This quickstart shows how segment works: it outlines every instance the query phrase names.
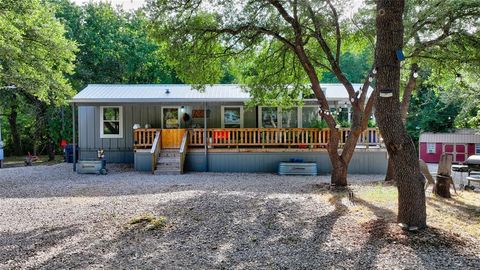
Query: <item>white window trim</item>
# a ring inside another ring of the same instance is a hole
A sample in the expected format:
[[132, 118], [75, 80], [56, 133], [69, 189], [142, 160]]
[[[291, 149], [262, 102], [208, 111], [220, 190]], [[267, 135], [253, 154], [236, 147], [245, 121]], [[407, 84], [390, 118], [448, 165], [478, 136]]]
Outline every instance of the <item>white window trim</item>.
[[[303, 106], [298, 108], [299, 112], [298, 111], [298, 116], [299, 122], [298, 126], [299, 128], [303, 128], [303, 108], [307, 107], [312, 108], [310, 107], [317, 108], [317, 112], [319, 108], [319, 105], [303, 105]], [[323, 119], [320, 116], [319, 114], [319, 119]]]
[[[426, 148], [427, 154], [435, 154], [436, 152], [436, 143], [427, 143]], [[433, 146], [433, 151], [429, 151], [429, 145], [433, 145], [434, 147]]]
[[230, 105], [232, 106], [227, 105], [223, 105], [222, 107], [221, 105], [221, 127], [224, 128], [225, 128], [224, 117], [225, 108], [240, 108], [240, 128], [244, 128], [244, 106], [242, 105]]
[[[123, 107], [121, 106], [100, 106], [100, 138], [108, 138], [112, 139], [113, 138], [118, 139], [123, 138]], [[118, 108], [119, 110], [119, 134], [104, 134], [104, 109], [106, 108]]]
[[279, 107], [273, 106], [258, 106], [258, 118], [259, 128], [263, 128], [262, 114], [262, 110], [263, 108], [267, 108], [276, 107], [277, 109], [277, 128], [281, 128], [282, 122], [282, 117], [281, 110]]
[[181, 106], [162, 106], [161, 109], [161, 128], [163, 129], [167, 129], [164, 126], [164, 109], [177, 109], [178, 113], [178, 120], [177, 118], [179, 129], [181, 126]]

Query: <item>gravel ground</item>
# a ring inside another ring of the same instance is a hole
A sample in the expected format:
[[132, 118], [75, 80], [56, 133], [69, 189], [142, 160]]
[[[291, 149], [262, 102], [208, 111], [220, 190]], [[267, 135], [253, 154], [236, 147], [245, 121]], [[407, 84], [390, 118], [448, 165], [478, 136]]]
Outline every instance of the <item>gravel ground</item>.
[[[68, 164], [5, 169], [0, 170], [0, 269], [189, 269], [480, 269], [480, 244], [460, 242], [436, 230], [430, 230], [420, 236], [412, 238], [407, 237], [393, 225], [377, 219], [361, 224], [346, 216], [347, 206], [337, 202], [331, 203], [318, 193], [318, 183], [329, 182], [329, 176], [309, 177], [282, 177], [271, 174], [225, 174], [195, 173], [177, 176], [164, 176], [137, 173], [127, 167], [113, 166], [108, 176], [74, 174]], [[168, 218], [164, 229], [147, 230], [141, 225], [129, 225], [129, 221], [147, 213]], [[383, 175], [352, 175], [350, 181], [356, 183], [383, 179]], [[439, 240], [429, 243], [432, 238]]]

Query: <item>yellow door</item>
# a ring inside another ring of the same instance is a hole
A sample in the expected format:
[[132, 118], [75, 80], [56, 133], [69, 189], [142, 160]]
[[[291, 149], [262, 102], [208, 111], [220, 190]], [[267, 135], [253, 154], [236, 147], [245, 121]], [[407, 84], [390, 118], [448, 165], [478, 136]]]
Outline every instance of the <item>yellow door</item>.
[[180, 148], [181, 143], [183, 136], [186, 131], [186, 129], [162, 129], [161, 140], [162, 138], [162, 148]]

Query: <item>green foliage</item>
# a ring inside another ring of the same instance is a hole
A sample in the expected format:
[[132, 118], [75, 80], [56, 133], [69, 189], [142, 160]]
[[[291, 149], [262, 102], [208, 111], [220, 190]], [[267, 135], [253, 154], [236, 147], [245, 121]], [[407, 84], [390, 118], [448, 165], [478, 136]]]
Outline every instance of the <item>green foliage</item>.
[[325, 120], [321, 119], [322, 120], [318, 119], [313, 119], [310, 124], [311, 129], [312, 128], [316, 128], [321, 129], [328, 128], [328, 126]]
[[38, 0], [0, 0], [0, 87], [13, 84], [42, 101], [48, 103], [62, 103], [74, 93], [64, 75], [73, 72], [76, 48], [76, 43], [65, 38], [65, 30], [62, 24], [55, 19], [53, 11]]
[[339, 123], [340, 127], [345, 128], [349, 128], [351, 127], [351, 123], [347, 120], [340, 120]]
[[[68, 0], [28, 0], [14, 1], [0, 0], [0, 87], [14, 83], [20, 88], [14, 93], [8, 89], [0, 89], [2, 97], [1, 105], [4, 114], [9, 115], [12, 111], [9, 101], [18, 102], [18, 117], [17, 122], [22, 148], [18, 152], [33, 151], [33, 146], [37, 145], [38, 150], [46, 149], [46, 144], [52, 142], [57, 148], [61, 139], [71, 139], [71, 108], [62, 106], [76, 91], [81, 90], [87, 83], [181, 83], [175, 73], [166, 62], [164, 49], [149, 35], [149, 20], [143, 12], [127, 12], [113, 8], [109, 3], [96, 4], [92, 3], [80, 7]], [[2, 125], [8, 153], [14, 152], [10, 127], [5, 117]], [[48, 104], [44, 111], [39, 115], [38, 107], [43, 103]], [[3, 99], [5, 91], [9, 91], [9, 98]], [[232, 77], [225, 76], [224, 80], [229, 81]], [[74, 66], [75, 52], [77, 57]]]
[[446, 92], [436, 92], [429, 84], [421, 87], [414, 97], [413, 95], [410, 103], [409, 112], [406, 125], [408, 131], [415, 143], [418, 142], [419, 134], [422, 132], [450, 132], [454, 127], [454, 123], [461, 106], [461, 101], [447, 101], [442, 95]]
[[[357, 54], [352, 52], [344, 52], [341, 58], [342, 60], [340, 64], [342, 70], [348, 79], [353, 83], [363, 83], [368, 73], [372, 63], [372, 53], [370, 49], [364, 48], [361, 52]], [[322, 78], [322, 82], [329, 83], [337, 83], [339, 82], [335, 75], [331, 72], [324, 72]]]
[[176, 83], [180, 82], [171, 68], [166, 64], [166, 60], [163, 56], [165, 52], [148, 34], [148, 19], [142, 11], [130, 12], [115, 9], [108, 3], [90, 3], [80, 7], [66, 0], [50, 0], [56, 8], [56, 14], [68, 27], [68, 36], [77, 41], [80, 47], [74, 75], [70, 78], [77, 90], [81, 89], [89, 83]]
[[[252, 97], [248, 105], [263, 105], [287, 108], [298, 105], [305, 94], [311, 95], [310, 80], [298, 56], [285, 41], [293, 42], [295, 34], [290, 24], [281, 17], [272, 3], [264, 3], [260, 1], [215, 1], [210, 3], [214, 9], [198, 1], [172, 0], [150, 1], [149, 9], [155, 22], [154, 28], [158, 41], [165, 42], [169, 61], [175, 68], [182, 80], [186, 82], [202, 84], [217, 83], [223, 75], [222, 60], [233, 64], [232, 72], [237, 78], [236, 82], [243, 84]], [[307, 2], [294, 2], [301, 7], [298, 14], [301, 18], [305, 53], [319, 77], [328, 70], [329, 65], [321, 45], [314, 37], [313, 30], [314, 26], [307, 10]], [[365, 75], [364, 66], [371, 64], [371, 52], [359, 50], [359, 55], [345, 52], [341, 55], [346, 58], [339, 62], [347, 69], [348, 79], [360, 81], [360, 77]], [[315, 3], [314, 8], [315, 17], [323, 25], [333, 25], [335, 20], [330, 9], [321, 7], [323, 3]], [[326, 26], [322, 28], [326, 43], [333, 49], [336, 45], [335, 28]], [[361, 34], [354, 37], [347, 22], [340, 20], [341, 28], [345, 30], [342, 37], [359, 43], [364, 38]], [[291, 13], [292, 2], [285, 1], [281, 3]], [[348, 8], [347, 3], [335, 3], [339, 9]], [[353, 43], [343, 48], [355, 48]], [[353, 66], [361, 62], [362, 68]]]
[[377, 127], [377, 126], [376, 122], [372, 119], [369, 119], [368, 122], [368, 128], [373, 128]]

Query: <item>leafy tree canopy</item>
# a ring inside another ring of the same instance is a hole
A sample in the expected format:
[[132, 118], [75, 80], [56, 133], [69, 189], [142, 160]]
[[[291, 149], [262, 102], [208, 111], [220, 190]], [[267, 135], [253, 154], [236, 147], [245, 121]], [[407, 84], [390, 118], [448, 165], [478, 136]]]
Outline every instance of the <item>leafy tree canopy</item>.
[[68, 31], [68, 36], [76, 41], [79, 45], [80, 51], [77, 57], [75, 72], [71, 78], [75, 88], [79, 90], [90, 83], [179, 83], [174, 71], [167, 65], [164, 55], [164, 49], [149, 36], [148, 19], [142, 11], [128, 12], [114, 8], [108, 3], [90, 3], [83, 6], [78, 6], [67, 0], [49, 0], [56, 8], [56, 14], [65, 24]]
[[62, 102], [72, 95], [72, 89], [64, 75], [72, 73], [74, 67], [73, 63], [77, 49], [76, 43], [65, 38], [65, 30], [63, 26], [54, 16], [53, 11], [38, 0], [0, 0], [0, 87], [12, 85], [44, 102]]

